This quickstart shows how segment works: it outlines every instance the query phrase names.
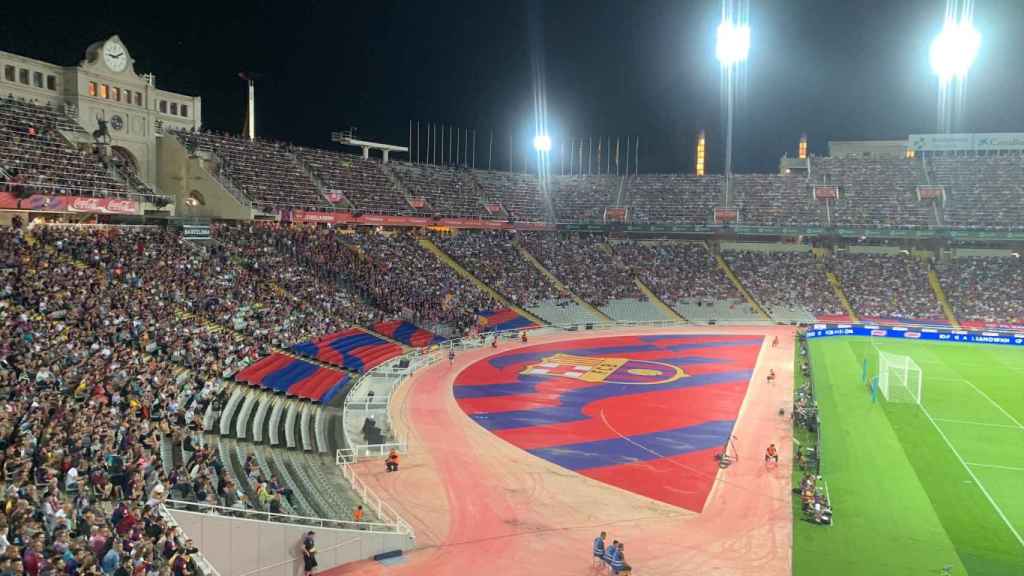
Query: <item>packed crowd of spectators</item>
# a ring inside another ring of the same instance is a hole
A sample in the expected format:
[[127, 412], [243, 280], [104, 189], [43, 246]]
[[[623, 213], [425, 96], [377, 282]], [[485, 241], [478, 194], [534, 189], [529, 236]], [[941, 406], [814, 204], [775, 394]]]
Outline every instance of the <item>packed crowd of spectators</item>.
[[606, 245], [604, 236], [584, 235], [563, 236], [545, 233], [525, 233], [521, 241], [531, 254], [540, 261], [545, 268], [586, 302], [599, 307], [607, 304], [610, 299], [644, 297], [633, 281], [633, 272], [628, 265], [614, 255]]
[[438, 236], [437, 241], [445, 251], [483, 281], [514, 303], [522, 307], [531, 307], [542, 301], [559, 298], [558, 290], [520, 254], [515, 244], [518, 234], [514, 232], [471, 232], [467, 231], [452, 235]]
[[918, 258], [906, 253], [893, 254], [855, 253], [840, 250], [830, 259], [829, 264], [837, 275], [854, 311], [861, 317], [926, 320], [943, 318], [941, 309], [929, 283], [925, 264]]
[[920, 160], [900, 158], [866, 158], [852, 157], [811, 157], [811, 171], [817, 184], [838, 185], [840, 190], [838, 200], [831, 200], [831, 223], [838, 226], [865, 226], [886, 227], [929, 226], [937, 223], [929, 205], [918, 201], [916, 186], [926, 184], [926, 179]]
[[622, 177], [606, 175], [590, 175], [586, 176], [552, 176], [550, 183], [555, 215], [558, 222], [584, 222], [599, 223], [604, 221], [605, 208], [616, 205]]
[[11, 176], [0, 188], [13, 192], [23, 190], [34, 193], [91, 196], [122, 195], [127, 192], [125, 185], [110, 176], [103, 164], [93, 152], [76, 148], [58, 130], [82, 131], [75, 121], [48, 105], [43, 106], [7, 98], [0, 100], [0, 167]]
[[992, 323], [1024, 324], [1024, 295], [1020, 292], [1024, 282], [1024, 268], [1019, 257], [1008, 256], [1004, 257], [960, 257], [936, 263], [935, 268], [946, 296], [959, 320], [974, 320]]
[[344, 238], [358, 248], [361, 257], [353, 259], [352, 276], [355, 284], [362, 287], [369, 300], [379, 308], [395, 316], [399, 316], [426, 327], [433, 327], [439, 324], [459, 335], [477, 323], [476, 312], [483, 310], [492, 310], [500, 307], [494, 300], [418, 244], [415, 234], [405, 230], [388, 233], [361, 230]]
[[401, 194], [390, 186], [379, 162], [350, 154], [313, 148], [295, 147], [294, 152], [298, 160], [304, 163], [312, 174], [319, 179], [326, 191], [329, 200], [338, 207], [358, 209], [368, 212], [403, 214], [410, 212], [410, 207]]
[[826, 224], [827, 220], [824, 203], [813, 198], [811, 187], [803, 176], [793, 175], [752, 174], [734, 174], [732, 182], [732, 190], [739, 213], [741, 224], [769, 226], [821, 226]]
[[482, 190], [485, 203], [499, 203], [508, 218], [521, 222], [543, 222], [548, 220], [543, 199], [541, 195], [537, 177], [533, 174], [514, 172], [504, 172], [489, 170], [472, 170], [470, 174], [477, 182]]
[[622, 242], [615, 244], [615, 252], [621, 261], [627, 263], [631, 269], [657, 296], [670, 305], [685, 300], [713, 301], [740, 298], [741, 296], [717, 265], [715, 258], [702, 243], [646, 242]]
[[402, 183], [411, 197], [425, 199], [426, 205], [418, 211], [424, 214], [471, 218], [481, 218], [486, 214], [480, 189], [470, 174], [469, 169], [464, 167], [429, 165], [397, 161], [393, 161], [388, 164], [386, 169], [391, 171]]
[[983, 228], [1020, 229], [1024, 224], [1024, 155], [1014, 154], [1002, 156], [934, 156], [927, 160], [936, 184], [944, 186], [946, 192], [944, 217], [946, 226], [960, 228]]
[[[221, 397], [224, 377], [259, 353], [258, 347], [226, 338], [223, 333], [176, 322], [172, 304], [162, 297], [161, 287], [141, 285], [124, 268], [99, 269], [75, 264], [70, 247], [62, 241], [29, 243], [17, 232], [5, 231], [2, 240], [7, 248], [0, 262], [0, 385], [5, 407], [0, 413], [5, 506], [0, 513], [0, 543], [5, 561], [28, 574], [146, 574], [195, 573], [194, 547], [160, 514], [159, 505], [168, 496], [220, 503], [231, 489], [213, 453], [197, 447], [193, 438], [208, 404]], [[175, 449], [171, 446], [192, 446], [191, 455]]]
[[814, 316], [843, 314], [842, 306], [812, 252], [783, 252], [730, 250], [723, 251], [722, 255], [743, 285], [759, 303], [770, 311], [775, 308], [801, 306]]
[[632, 207], [632, 222], [647, 223], [707, 224], [713, 222], [715, 206], [723, 206], [723, 178], [719, 176], [700, 176], [681, 174], [652, 174], [629, 177], [625, 183], [627, 191], [628, 205]]

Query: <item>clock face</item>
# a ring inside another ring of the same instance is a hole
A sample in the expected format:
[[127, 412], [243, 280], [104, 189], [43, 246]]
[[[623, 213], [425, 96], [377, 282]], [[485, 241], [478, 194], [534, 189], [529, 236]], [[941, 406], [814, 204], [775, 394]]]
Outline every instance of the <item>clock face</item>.
[[111, 118], [111, 127], [115, 130], [119, 131], [123, 128], [124, 124], [123, 119], [118, 115], [113, 115]]
[[121, 72], [126, 68], [127, 62], [127, 56], [123, 45], [116, 41], [109, 41], [103, 47], [102, 52], [104, 62], [108, 68], [114, 72]]

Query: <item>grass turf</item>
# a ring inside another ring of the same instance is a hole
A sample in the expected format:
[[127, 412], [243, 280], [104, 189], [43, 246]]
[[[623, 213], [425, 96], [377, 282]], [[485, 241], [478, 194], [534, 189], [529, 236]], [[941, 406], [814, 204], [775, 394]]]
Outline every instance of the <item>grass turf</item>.
[[[822, 474], [827, 482], [836, 520], [832, 527], [813, 526], [795, 517], [794, 574], [940, 574], [944, 566], [952, 565], [952, 573], [978, 576], [1024, 574], [1024, 546], [1010, 528], [1024, 536], [1024, 436], [1024, 350], [1004, 346], [847, 337], [810, 341], [811, 364], [822, 425]], [[868, 390], [861, 381], [862, 362], [867, 358], [870, 374], [876, 374], [878, 350], [911, 356], [923, 368], [923, 405], [885, 403], [872, 404]], [[969, 466], [960, 462], [950, 443]]]

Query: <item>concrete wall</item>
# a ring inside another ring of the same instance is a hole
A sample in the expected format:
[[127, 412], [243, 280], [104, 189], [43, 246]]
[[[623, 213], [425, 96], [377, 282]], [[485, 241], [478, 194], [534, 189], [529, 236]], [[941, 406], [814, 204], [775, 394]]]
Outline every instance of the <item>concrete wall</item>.
[[722, 251], [745, 251], [768, 252], [811, 252], [811, 246], [807, 244], [777, 243], [749, 242], [723, 242], [719, 245]]
[[[301, 576], [303, 567], [302, 540], [310, 526], [253, 520], [176, 510], [168, 510], [187, 536], [193, 540], [204, 556], [222, 576], [237, 576], [260, 570], [255, 576]], [[414, 546], [414, 541], [406, 535], [325, 528], [312, 528], [315, 532], [318, 566], [318, 572], [350, 562], [366, 559], [383, 552], [397, 549], [408, 550]]]
[[[216, 180], [210, 174], [203, 166], [204, 160], [191, 156], [177, 138], [171, 135], [166, 135], [158, 139], [158, 166], [157, 183], [161, 191], [174, 197], [175, 201], [175, 214], [179, 217], [195, 217], [217, 219], [247, 220], [252, 218], [252, 210], [242, 204]], [[193, 190], [198, 191], [205, 201], [205, 205], [197, 206], [186, 206], [185, 201]]]

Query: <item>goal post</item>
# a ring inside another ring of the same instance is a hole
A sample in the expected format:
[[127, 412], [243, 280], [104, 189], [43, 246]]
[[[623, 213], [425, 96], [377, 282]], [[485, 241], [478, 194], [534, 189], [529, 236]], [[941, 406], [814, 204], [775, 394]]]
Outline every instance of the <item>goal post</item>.
[[919, 365], [909, 356], [879, 351], [878, 389], [887, 402], [909, 403], [920, 404], [922, 391], [922, 371]]

